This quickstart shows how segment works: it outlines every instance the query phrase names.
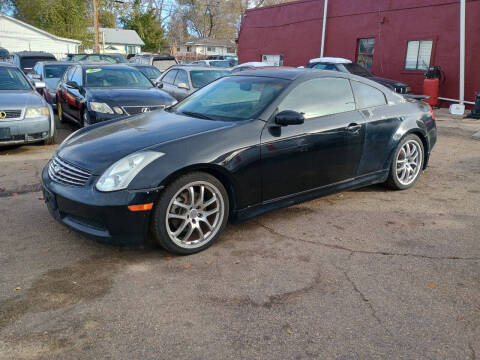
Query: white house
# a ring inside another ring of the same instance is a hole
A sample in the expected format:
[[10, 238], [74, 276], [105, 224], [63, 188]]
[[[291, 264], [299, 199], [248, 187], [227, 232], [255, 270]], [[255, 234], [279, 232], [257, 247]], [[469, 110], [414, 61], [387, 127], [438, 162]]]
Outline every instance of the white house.
[[141, 52], [142, 48], [145, 44], [139, 36], [136, 31], [132, 30], [119, 29], [109, 28], [99, 28], [99, 34], [101, 46], [102, 53], [120, 53], [124, 55], [132, 54], [136, 54]]
[[198, 38], [200, 39], [195, 39], [184, 42], [174, 47], [174, 52], [176, 56], [183, 57], [189, 57], [191, 58], [212, 56], [217, 55], [221, 55], [236, 56], [236, 45], [234, 41], [220, 39], [202, 38]]
[[10, 53], [24, 51], [44, 51], [52, 54], [58, 59], [64, 58], [67, 53], [77, 53], [80, 45], [81, 41], [59, 37], [16, 19], [0, 13], [0, 47], [7, 49]]

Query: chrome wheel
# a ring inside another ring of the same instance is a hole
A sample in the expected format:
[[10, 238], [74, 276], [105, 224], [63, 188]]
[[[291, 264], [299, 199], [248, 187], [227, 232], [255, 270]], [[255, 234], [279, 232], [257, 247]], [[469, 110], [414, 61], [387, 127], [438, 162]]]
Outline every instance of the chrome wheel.
[[168, 206], [165, 219], [167, 232], [171, 240], [179, 247], [190, 249], [200, 247], [209, 242], [218, 232], [222, 224], [225, 213], [224, 201], [221, 193], [219, 189], [211, 183], [204, 181], [196, 181], [183, 186], [173, 197]]
[[414, 182], [420, 172], [423, 160], [423, 153], [422, 146], [415, 140], [409, 140], [404, 143], [397, 155], [396, 162], [396, 175], [399, 182], [403, 185], [408, 185]]

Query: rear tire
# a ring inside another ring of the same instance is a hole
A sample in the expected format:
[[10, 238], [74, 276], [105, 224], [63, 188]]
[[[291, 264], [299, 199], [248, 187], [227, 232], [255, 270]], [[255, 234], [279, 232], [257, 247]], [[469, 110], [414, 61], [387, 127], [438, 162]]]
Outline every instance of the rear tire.
[[386, 185], [390, 188], [396, 190], [404, 190], [413, 186], [418, 179], [422, 171], [424, 162], [424, 147], [420, 138], [414, 134], [409, 134], [402, 139], [397, 147], [391, 162], [390, 170]]
[[156, 205], [152, 216], [151, 231], [156, 242], [165, 249], [170, 252], [183, 255], [197, 253], [211, 246], [218, 238], [227, 224], [229, 213], [229, 200], [227, 192], [221, 182], [212, 175], [201, 172], [195, 172], [181, 176], [169, 185], [163, 192]]

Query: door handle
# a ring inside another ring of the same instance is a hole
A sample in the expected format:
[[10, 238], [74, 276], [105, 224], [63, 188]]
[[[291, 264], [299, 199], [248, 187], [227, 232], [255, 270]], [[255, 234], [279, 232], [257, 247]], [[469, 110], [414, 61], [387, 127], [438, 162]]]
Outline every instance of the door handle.
[[358, 133], [362, 126], [361, 124], [354, 123], [350, 123], [346, 128], [347, 131], [353, 133]]

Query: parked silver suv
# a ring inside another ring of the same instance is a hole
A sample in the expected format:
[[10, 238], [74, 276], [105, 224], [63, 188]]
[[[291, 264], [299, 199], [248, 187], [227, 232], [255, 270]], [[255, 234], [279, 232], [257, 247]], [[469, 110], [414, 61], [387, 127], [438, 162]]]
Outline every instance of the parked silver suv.
[[23, 144], [43, 141], [48, 144], [53, 143], [55, 130], [53, 111], [51, 107], [40, 94], [37, 93], [36, 89], [45, 88], [45, 82], [36, 82], [34, 86], [26, 77], [18, 67], [13, 64], [0, 62], [0, 146], [4, 145]]

